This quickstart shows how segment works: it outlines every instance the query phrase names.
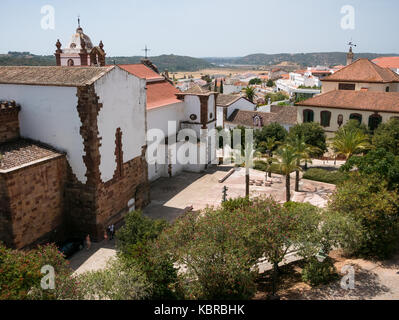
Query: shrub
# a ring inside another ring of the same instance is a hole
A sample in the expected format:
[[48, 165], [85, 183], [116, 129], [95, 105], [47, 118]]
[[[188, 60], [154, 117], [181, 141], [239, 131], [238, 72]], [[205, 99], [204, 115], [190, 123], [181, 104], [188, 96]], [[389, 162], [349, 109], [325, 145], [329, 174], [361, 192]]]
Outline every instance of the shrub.
[[337, 278], [338, 276], [336, 269], [331, 258], [327, 257], [324, 261], [321, 262], [315, 258], [313, 258], [309, 261], [306, 264], [302, 271], [302, 280], [308, 283], [313, 286], [321, 285], [322, 284], [326, 284]]
[[120, 259], [113, 259], [107, 263], [107, 268], [103, 270], [93, 271], [87, 272], [77, 277], [81, 287], [84, 290], [85, 294], [84, 298], [88, 300], [141, 300], [147, 298], [150, 294], [151, 290], [151, 286], [148, 282], [144, 273], [135, 265], [126, 263]]
[[222, 208], [230, 212], [233, 212], [238, 209], [244, 209], [244, 208], [249, 206], [252, 205], [253, 202], [248, 198], [237, 198], [233, 199], [230, 199], [225, 202], [222, 203]]
[[304, 179], [317, 181], [327, 183], [333, 184], [337, 185], [343, 182], [347, 179], [348, 179], [348, 174], [344, 172], [338, 171], [332, 171], [319, 168], [311, 168], [304, 173], [303, 178]]
[[[79, 289], [75, 280], [71, 277], [72, 271], [69, 267], [67, 262], [54, 244], [50, 244], [45, 246], [40, 246], [36, 249], [27, 251], [17, 250], [11, 250], [0, 244], [0, 300], [9, 299], [15, 300], [32, 299], [44, 299], [48, 300], [61, 299], [76, 299], [80, 297]], [[45, 275], [41, 273], [41, 268], [46, 265], [51, 265], [55, 271], [55, 289], [43, 290], [41, 287], [41, 280]]]
[[356, 173], [352, 173], [351, 178], [339, 186], [331, 199], [329, 206], [332, 210], [351, 217], [361, 225], [361, 235], [359, 241], [352, 244], [348, 249], [351, 253], [361, 256], [370, 257], [374, 257], [382, 259], [387, 258], [396, 250], [399, 238], [399, 195], [395, 192], [389, 191], [387, 187], [387, 183], [374, 176], [363, 176]]

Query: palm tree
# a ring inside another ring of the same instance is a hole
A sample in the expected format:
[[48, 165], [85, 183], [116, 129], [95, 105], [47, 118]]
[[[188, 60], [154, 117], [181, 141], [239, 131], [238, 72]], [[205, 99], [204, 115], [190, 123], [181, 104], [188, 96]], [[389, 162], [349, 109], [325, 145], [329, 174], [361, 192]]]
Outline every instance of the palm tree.
[[358, 154], [370, 148], [369, 138], [363, 131], [358, 128], [352, 127], [343, 127], [338, 131], [336, 132], [335, 136], [332, 140], [331, 146], [335, 150], [336, 154], [345, 156], [348, 161], [353, 155]]
[[281, 172], [286, 178], [286, 200], [288, 203], [291, 199], [290, 180], [290, 176], [291, 172], [298, 170], [299, 171], [303, 170], [298, 165], [298, 155], [295, 149], [287, 144], [280, 147], [275, 153], [276, 158], [279, 168]]
[[245, 93], [246, 97], [249, 101], [253, 102], [253, 101], [255, 97], [255, 89], [253, 87], [249, 87], [249, 86], [245, 88]]
[[[288, 139], [288, 143], [295, 151], [298, 157], [297, 160], [297, 165], [299, 168], [302, 161], [306, 161], [306, 163], [312, 163], [311, 159], [311, 155], [320, 152], [320, 149], [316, 147], [306, 144], [306, 141], [304, 136], [295, 136]], [[294, 170], [296, 171], [295, 190], [297, 192], [299, 192], [299, 183], [300, 177], [299, 170]]]
[[272, 175], [272, 169], [271, 171], [272, 165], [271, 160], [273, 156], [273, 151], [277, 145], [280, 145], [281, 143], [280, 141], [276, 141], [276, 138], [274, 137], [270, 137], [266, 138], [266, 141], [264, 141], [264, 145], [266, 148], [268, 156], [268, 164], [269, 164], [268, 168], [269, 168], [268, 172], [268, 176], [271, 177]]

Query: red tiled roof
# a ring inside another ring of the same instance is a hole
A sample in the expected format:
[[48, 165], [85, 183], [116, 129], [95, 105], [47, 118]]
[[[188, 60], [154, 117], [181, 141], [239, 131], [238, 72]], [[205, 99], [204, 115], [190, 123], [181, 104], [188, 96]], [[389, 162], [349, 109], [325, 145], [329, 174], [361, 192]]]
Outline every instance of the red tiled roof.
[[140, 78], [142, 78], [148, 80], [158, 80], [164, 79], [163, 77], [154, 71], [143, 64], [128, 64], [124, 65], [118, 65], [119, 67], [132, 74]]
[[383, 68], [379, 66], [367, 59], [363, 58], [357, 60], [353, 63], [343, 68], [331, 75], [324, 78], [323, 81], [331, 81], [354, 82], [379, 83], [386, 83], [399, 82], [399, 75], [396, 74], [391, 70], [387, 68]]
[[395, 68], [399, 69], [399, 57], [381, 57], [373, 60], [371, 61], [381, 67], [395, 69]]
[[164, 81], [155, 82], [151, 82], [147, 83], [147, 109], [152, 109], [163, 106], [175, 103], [182, 102], [181, 100], [177, 99], [176, 94], [180, 93], [180, 91], [168, 82], [164, 80]]
[[399, 92], [383, 92], [363, 91], [335, 90], [314, 97], [296, 104], [298, 106], [322, 107], [329, 108], [350, 109], [380, 112], [378, 111], [386, 112], [399, 113]]
[[4, 143], [0, 144], [0, 155], [2, 156], [0, 162], [0, 170], [8, 170], [17, 168], [21, 166], [26, 166], [36, 162], [59, 157], [63, 155], [55, 150], [47, 146], [25, 139], [20, 139], [18, 140]]

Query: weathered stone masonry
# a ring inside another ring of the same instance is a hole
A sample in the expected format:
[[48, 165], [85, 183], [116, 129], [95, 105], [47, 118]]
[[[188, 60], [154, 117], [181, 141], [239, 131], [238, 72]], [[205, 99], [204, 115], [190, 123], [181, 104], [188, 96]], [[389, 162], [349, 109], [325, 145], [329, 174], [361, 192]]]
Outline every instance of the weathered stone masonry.
[[115, 157], [117, 168], [112, 179], [104, 183], [101, 179], [100, 166], [101, 157], [100, 155], [101, 137], [99, 137], [97, 118], [102, 107], [93, 85], [78, 88], [78, 110], [82, 125], [80, 132], [83, 139], [85, 155], [83, 159], [87, 170], [86, 174], [87, 180], [85, 184], [78, 181], [69, 167], [68, 172], [68, 181], [66, 187], [66, 214], [69, 231], [80, 235], [89, 234], [95, 240], [102, 240], [105, 228], [111, 223], [115, 223], [121, 220], [128, 209], [128, 202], [134, 198], [136, 208], [141, 208], [149, 203], [149, 194], [148, 171], [145, 155], [145, 146], [143, 146], [142, 155], [125, 163], [121, 163], [123, 156], [121, 138], [123, 133], [120, 129], [116, 132]]

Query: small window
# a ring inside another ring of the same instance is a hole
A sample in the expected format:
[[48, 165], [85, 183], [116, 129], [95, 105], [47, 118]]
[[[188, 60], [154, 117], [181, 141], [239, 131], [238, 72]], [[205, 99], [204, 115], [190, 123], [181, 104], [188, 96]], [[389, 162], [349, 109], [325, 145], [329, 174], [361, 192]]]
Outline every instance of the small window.
[[341, 114], [339, 115], [338, 115], [337, 119], [337, 123], [339, 127], [341, 127], [343, 123], [343, 115]]
[[191, 120], [193, 121], [197, 120], [197, 115], [193, 114], [191, 114], [190, 117]]
[[213, 118], [213, 113], [210, 113], [210, 120], [214, 119]]
[[313, 122], [314, 120], [314, 112], [311, 110], [307, 109], [303, 111], [303, 121], [304, 123], [309, 122]]
[[339, 83], [339, 85], [338, 89], [341, 90], [355, 90], [355, 84], [343, 83]]
[[351, 120], [355, 120], [359, 121], [360, 125], [362, 122], [362, 116], [361, 114], [353, 113], [352, 115], [351, 113], [349, 119]]
[[70, 58], [67, 62], [67, 65], [70, 66], [74, 66], [74, 61], [71, 59]]
[[331, 116], [331, 112], [327, 111], [322, 111], [320, 115], [321, 117], [321, 125], [324, 127], [328, 127], [330, 126]]
[[388, 87], [390, 86], [386, 87], [386, 92], [390, 92], [390, 87]]
[[382, 117], [378, 114], [374, 114], [369, 117], [369, 128], [372, 132], [373, 131], [378, 128], [382, 121]]

